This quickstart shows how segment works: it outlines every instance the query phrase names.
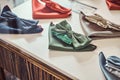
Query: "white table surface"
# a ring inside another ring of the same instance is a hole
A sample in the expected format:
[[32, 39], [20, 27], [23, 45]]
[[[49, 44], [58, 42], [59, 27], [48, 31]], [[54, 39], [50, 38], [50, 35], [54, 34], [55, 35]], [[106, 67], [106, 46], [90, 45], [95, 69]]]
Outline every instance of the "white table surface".
[[[97, 46], [97, 49], [93, 51], [89, 52], [69, 52], [59, 51], [49, 50], [48, 47], [48, 30], [49, 24], [52, 20], [55, 23], [57, 23], [63, 20], [67, 20], [73, 27], [72, 26], [73, 31], [83, 34], [84, 34], [80, 26], [79, 19], [79, 15], [76, 13], [72, 12], [72, 16], [68, 18], [60, 19], [42, 19], [38, 20], [40, 21], [39, 23], [44, 29], [45, 30], [41, 33], [35, 34], [21, 34], [23, 35], [17, 34], [0, 34], [0, 38], [17, 47], [21, 49], [21, 50], [25, 50], [29, 55], [31, 55], [41, 61], [58, 70], [59, 71], [75, 80], [105, 80], [103, 75], [99, 66], [99, 60], [98, 56], [99, 52], [103, 51], [106, 57], [113, 55], [120, 57], [120, 38], [115, 38], [96, 40], [92, 41], [92, 45], [93, 44]], [[81, 2], [97, 7], [98, 9], [96, 13], [98, 13], [107, 19], [114, 22], [118, 24], [120, 24], [120, 11], [112, 11], [108, 10], [108, 8], [105, 3], [105, 0], [81, 0]], [[32, 19], [31, 0], [28, 0], [28, 1], [13, 9], [13, 12], [19, 16], [19, 17], [27, 19]], [[66, 3], [69, 2], [64, 0], [64, 3]], [[61, 2], [63, 2], [63, 0], [58, 0]]]

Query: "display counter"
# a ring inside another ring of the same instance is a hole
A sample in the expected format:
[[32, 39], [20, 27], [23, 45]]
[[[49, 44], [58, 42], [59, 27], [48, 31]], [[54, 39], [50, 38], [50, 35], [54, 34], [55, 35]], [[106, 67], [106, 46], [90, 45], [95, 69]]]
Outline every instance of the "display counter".
[[[39, 19], [39, 23], [44, 29], [45, 30], [41, 33], [33, 34], [0, 34], [0, 64], [1, 70], [0, 70], [2, 73], [2, 69], [5, 69], [22, 80], [105, 80], [105, 79], [99, 65], [99, 59], [98, 55], [100, 51], [104, 52], [105, 56], [107, 57], [111, 55], [114, 55], [120, 57], [120, 38], [113, 38], [103, 39], [93, 40], [92, 43], [98, 47], [93, 51], [85, 52], [75, 52], [57, 51], [48, 49], [48, 43], [49, 45], [48, 36], [48, 30], [50, 22], [58, 23], [62, 21], [63, 20], [67, 20], [72, 26], [73, 31], [77, 32], [78, 33], [84, 34], [81, 28], [79, 18], [79, 14], [74, 12], [73, 11], [71, 16], [67, 18], [57, 19]], [[108, 10], [107, 6], [104, 0], [81, 0], [81, 2], [82, 2], [95, 7], [98, 8], [96, 13], [97, 13], [110, 20], [118, 24], [120, 24], [120, 15], [119, 17], [120, 11], [112, 11]], [[21, 18], [29, 19], [33, 19], [32, 18], [31, 0], [29, 0], [24, 3], [11, 10]], [[67, 2], [66, 0], [64, 3]]]

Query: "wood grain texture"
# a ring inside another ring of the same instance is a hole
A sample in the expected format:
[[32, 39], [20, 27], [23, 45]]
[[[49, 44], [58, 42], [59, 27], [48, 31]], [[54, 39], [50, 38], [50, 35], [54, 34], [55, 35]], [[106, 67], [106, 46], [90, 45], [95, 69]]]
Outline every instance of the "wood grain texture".
[[29, 55], [24, 51], [23, 51], [8, 43], [2, 40], [0, 40], [0, 66], [5, 69], [9, 72], [16, 76], [22, 80], [72, 80], [72, 79], [61, 73], [51, 67], [44, 63]]
[[0, 80], [5, 80], [4, 69], [0, 67]]

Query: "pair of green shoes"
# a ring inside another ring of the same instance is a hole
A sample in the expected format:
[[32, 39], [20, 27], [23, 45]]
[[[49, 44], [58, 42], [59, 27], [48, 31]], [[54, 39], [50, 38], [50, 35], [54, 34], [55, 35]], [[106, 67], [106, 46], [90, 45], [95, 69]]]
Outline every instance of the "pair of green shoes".
[[56, 24], [51, 23], [49, 29], [49, 49], [64, 51], [92, 51], [96, 49], [96, 46], [89, 43], [92, 41], [92, 40], [88, 37], [81, 34], [76, 33], [73, 31], [72, 30], [71, 25], [65, 20], [61, 22], [55, 25]]

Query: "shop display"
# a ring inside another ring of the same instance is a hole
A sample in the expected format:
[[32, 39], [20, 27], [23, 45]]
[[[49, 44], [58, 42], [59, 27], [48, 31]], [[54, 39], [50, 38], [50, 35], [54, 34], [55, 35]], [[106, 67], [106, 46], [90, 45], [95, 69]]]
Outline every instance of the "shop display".
[[[43, 0], [29, 0], [19, 6], [15, 7], [13, 11], [19, 14], [17, 15], [11, 11], [10, 6], [5, 6], [0, 13], [0, 19], [1, 49], [1, 71], [2, 76], [0, 79], [4, 76], [5, 71], [11, 74], [16, 76], [22, 80], [47, 80], [45, 79], [54, 80], [104, 80], [104, 76], [106, 80], [120, 80], [120, 58], [116, 56], [110, 56], [106, 59], [105, 55], [107, 56], [111, 54], [118, 55], [120, 56], [117, 52], [119, 52], [120, 45], [119, 40], [120, 42], [120, 25], [110, 22], [115, 18], [114, 22], [119, 23], [119, 11], [109, 11], [112, 10], [120, 10], [120, 0], [87, 0], [83, 1], [79, 0], [57, 0]], [[33, 17], [33, 20], [24, 19], [19, 17], [18, 15], [29, 18]], [[98, 57], [98, 51], [112, 52], [110, 54], [108, 53], [104, 54], [103, 52], [100, 52]], [[103, 17], [98, 14], [102, 14], [109, 19], [108, 20]], [[67, 4], [71, 7], [62, 6]], [[42, 26], [38, 24], [40, 20]], [[95, 39], [103, 39], [101, 40], [93, 40]], [[43, 32], [42, 36], [39, 34]], [[104, 39], [106, 38], [113, 38], [111, 39]], [[97, 14], [94, 13], [98, 10]], [[70, 5], [66, 1], [70, 2]], [[44, 25], [44, 33], [43, 31], [43, 27]], [[87, 15], [92, 14], [94, 15]], [[99, 63], [98, 61], [99, 58]], [[6, 77], [7, 73], [5, 76]]]

